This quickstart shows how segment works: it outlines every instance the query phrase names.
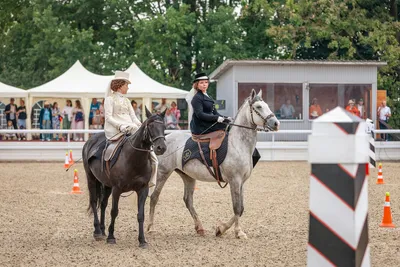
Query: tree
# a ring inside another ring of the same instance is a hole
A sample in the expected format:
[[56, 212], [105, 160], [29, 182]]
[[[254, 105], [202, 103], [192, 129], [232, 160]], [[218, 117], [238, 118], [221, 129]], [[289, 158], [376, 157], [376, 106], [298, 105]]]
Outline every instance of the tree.
[[400, 104], [397, 100], [399, 96], [400, 48], [397, 36], [400, 28], [400, 24], [390, 13], [392, 9], [382, 5], [375, 10], [370, 8], [374, 1], [362, 1], [364, 6], [360, 6], [357, 2], [350, 0], [333, 1], [329, 0], [310, 1], [302, 0], [277, 8], [276, 25], [266, 29], [267, 34], [274, 38], [284, 57], [296, 59], [327, 59], [366, 60], [380, 60], [388, 62], [388, 66], [380, 69], [378, 79], [378, 87], [388, 90], [389, 101], [395, 113], [390, 123], [395, 127], [400, 127], [399, 114]]

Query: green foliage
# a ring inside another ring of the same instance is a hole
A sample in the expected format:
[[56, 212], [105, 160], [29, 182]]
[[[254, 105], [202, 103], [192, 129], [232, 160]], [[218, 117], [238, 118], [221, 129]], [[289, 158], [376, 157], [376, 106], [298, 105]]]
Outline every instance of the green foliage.
[[[202, 71], [210, 73], [226, 59], [261, 58], [325, 59], [340, 60], [380, 60], [388, 62], [388, 66], [382, 67], [378, 75], [378, 88], [388, 90], [388, 105], [392, 108], [393, 114], [390, 125], [400, 128], [400, 22], [400, 1], [396, 0], [297, 0], [167, 0], [163, 1], [147, 0], [138, 1], [128, 0], [2, 0], [0, 4], [0, 81], [22, 88], [32, 88], [53, 79], [67, 70], [76, 60], [80, 60], [88, 69], [98, 74], [109, 75], [117, 69], [126, 69], [133, 61], [150, 76], [161, 83], [189, 90], [194, 73]], [[215, 98], [215, 84], [211, 84], [210, 92]]]
[[400, 127], [400, 103], [399, 99], [400, 81], [400, 50], [399, 39], [400, 25], [397, 13], [394, 9], [395, 1], [376, 1], [370, 0], [364, 1], [342, 0], [338, 1], [322, 0], [317, 1], [301, 0], [296, 3], [292, 1], [290, 5], [281, 6], [277, 8], [276, 24], [266, 30], [267, 34], [273, 38], [285, 58], [304, 59], [356, 60], [377, 60], [389, 62], [387, 66], [380, 68], [378, 76], [378, 88], [387, 90], [389, 99], [388, 104], [392, 109], [393, 115], [390, 123], [394, 127]]

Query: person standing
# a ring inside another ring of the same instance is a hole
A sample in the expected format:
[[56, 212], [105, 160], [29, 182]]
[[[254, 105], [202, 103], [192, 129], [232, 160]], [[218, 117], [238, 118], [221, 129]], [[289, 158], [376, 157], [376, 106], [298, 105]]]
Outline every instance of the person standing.
[[[78, 129], [76, 130], [83, 129], [84, 129], [84, 111], [82, 106], [80, 100], [76, 100], [75, 102], [75, 106], [72, 111], [73, 116], [72, 129]], [[84, 141], [83, 138], [84, 134], [82, 133], [77, 133], [75, 134], [74, 135], [74, 141]]]
[[[25, 102], [22, 98], [20, 101], [20, 105], [17, 109], [18, 124], [18, 128], [21, 129], [26, 129], [26, 122], [27, 116], [26, 111]], [[21, 133], [18, 140], [24, 139], [25, 141], [26, 139], [26, 135]]]
[[[71, 124], [73, 115], [72, 114], [73, 107], [72, 106], [72, 101], [68, 99], [67, 101], [66, 99], [66, 106], [64, 106], [64, 107], [61, 114], [63, 118], [62, 123], [62, 129], [68, 130], [71, 129]], [[63, 140], [67, 138], [67, 134], [63, 134]]]
[[[15, 99], [11, 97], [10, 102], [7, 106], [6, 104], [5, 110], [7, 125], [10, 120], [14, 129], [18, 129], [17, 124], [17, 106], [15, 103]], [[19, 135], [16, 136], [19, 137]]]
[[[381, 129], [387, 129], [386, 123], [387, 124], [389, 120], [389, 119], [391, 116], [391, 109], [386, 105], [386, 101], [382, 101], [381, 105], [378, 109], [379, 127]], [[381, 138], [385, 140], [386, 141], [388, 141], [388, 134], [381, 134]]]
[[92, 101], [90, 107], [89, 122], [89, 126], [92, 125], [92, 121], [95, 114], [96, 114], [96, 110], [99, 110], [100, 108], [100, 102], [97, 101], [97, 98], [92, 98]]
[[[40, 129], [48, 130], [53, 128], [52, 125], [52, 111], [50, 107], [50, 105], [48, 101], [45, 101], [44, 106], [40, 111], [39, 120]], [[51, 141], [51, 134], [41, 134], [41, 141], [46, 141], [44, 140]]]

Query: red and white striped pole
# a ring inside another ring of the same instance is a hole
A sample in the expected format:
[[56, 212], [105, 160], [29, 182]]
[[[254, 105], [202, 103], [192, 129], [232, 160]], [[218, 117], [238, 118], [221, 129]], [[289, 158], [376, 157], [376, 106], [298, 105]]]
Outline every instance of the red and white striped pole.
[[336, 266], [360, 266], [365, 267], [370, 266], [370, 252], [368, 242], [368, 185], [367, 181], [369, 157], [369, 141], [365, 129], [366, 125], [365, 121], [338, 107], [313, 121], [312, 132], [308, 140], [309, 161], [311, 165], [310, 186], [310, 212], [307, 266], [313, 267]]

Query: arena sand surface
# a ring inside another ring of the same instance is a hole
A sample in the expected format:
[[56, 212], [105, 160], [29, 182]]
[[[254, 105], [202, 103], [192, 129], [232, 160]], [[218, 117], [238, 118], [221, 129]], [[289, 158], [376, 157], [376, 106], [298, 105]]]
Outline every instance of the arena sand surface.
[[[220, 189], [216, 183], [197, 183], [198, 188], [195, 192], [195, 206], [207, 232], [205, 237], [196, 236], [192, 219], [183, 202], [183, 183], [178, 175], [173, 174], [163, 190], [156, 212], [155, 228], [156, 233], [145, 234], [150, 247], [146, 250], [139, 249], [137, 238], [136, 195], [120, 199], [120, 209], [116, 224], [115, 234], [117, 241], [117, 245], [108, 245], [103, 241], [94, 241], [92, 236], [93, 228], [93, 218], [85, 213], [88, 206], [88, 195], [85, 175], [82, 164], [77, 164], [80, 186], [85, 193], [81, 195], [70, 195], [73, 181], [73, 169], [65, 173], [62, 163], [0, 163], [1, 200], [0, 205], [0, 266], [265, 266], [306, 266], [306, 248], [308, 237], [309, 177], [310, 165], [305, 162], [261, 162], [257, 166], [252, 175], [245, 185], [245, 211], [241, 220], [242, 228], [248, 234], [249, 240], [237, 240], [231, 228], [221, 239], [214, 236], [215, 223], [220, 219], [226, 221], [233, 215], [229, 189]], [[382, 217], [385, 192], [390, 191], [394, 223], [400, 227], [400, 163], [383, 163], [383, 174], [386, 185], [375, 185], [377, 170], [373, 170], [369, 178], [369, 226], [372, 266], [381, 266], [390, 267], [400, 266], [400, 228], [391, 229], [379, 228]], [[110, 221], [109, 208], [106, 216], [107, 228]], [[146, 220], [149, 212], [147, 200], [146, 211]]]

